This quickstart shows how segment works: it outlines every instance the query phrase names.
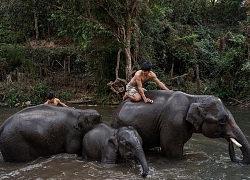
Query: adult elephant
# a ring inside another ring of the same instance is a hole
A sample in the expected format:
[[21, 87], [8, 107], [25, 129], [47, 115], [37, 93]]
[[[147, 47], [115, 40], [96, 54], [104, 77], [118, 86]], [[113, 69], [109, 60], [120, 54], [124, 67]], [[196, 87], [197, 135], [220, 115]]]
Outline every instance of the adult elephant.
[[145, 156], [142, 146], [142, 140], [140, 136], [136, 130], [132, 127], [122, 127], [118, 129], [114, 129], [103, 123], [96, 125], [96, 127], [90, 131], [84, 136], [83, 141], [82, 155], [83, 159], [87, 158], [92, 160], [96, 160], [100, 161], [105, 164], [115, 164], [120, 158], [125, 159], [134, 159], [139, 161], [141, 165], [143, 170], [142, 177], [147, 176], [148, 171], [148, 167]]
[[82, 141], [83, 137], [93, 126], [102, 122], [100, 113], [93, 109], [87, 109], [83, 110], [64, 107], [57, 107], [44, 104], [26, 108], [9, 117], [0, 127], [0, 149], [4, 159], [7, 162], [22, 162], [34, 160], [39, 157], [43, 157], [61, 153], [78, 154], [76, 155], [81, 156], [82, 146]]
[[[229, 153], [232, 161], [248, 164], [250, 163], [250, 146], [242, 131], [238, 126], [229, 110], [225, 107], [220, 99], [211, 95], [191, 95], [178, 91], [170, 91], [154, 90], [145, 92], [146, 96], [154, 101], [153, 104], [141, 102], [132, 102], [128, 99], [119, 106], [114, 115], [111, 126], [117, 128], [123, 126], [132, 126], [136, 128], [143, 140], [144, 149], [149, 149], [155, 147], [161, 147], [163, 153], [169, 158], [181, 158], [183, 155], [183, 146], [191, 137], [193, 133], [201, 133], [205, 136], [211, 138], [225, 138], [229, 144]], [[235, 143], [241, 150], [243, 155], [243, 159], [238, 159], [235, 155], [233, 143]]]

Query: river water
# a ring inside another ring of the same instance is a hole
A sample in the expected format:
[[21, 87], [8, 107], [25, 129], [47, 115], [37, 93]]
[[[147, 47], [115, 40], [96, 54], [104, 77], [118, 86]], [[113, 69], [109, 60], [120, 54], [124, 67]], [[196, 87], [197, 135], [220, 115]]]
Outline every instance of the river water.
[[[147, 179], [161, 179], [172, 180], [176, 179], [181, 180], [198, 180], [202, 179], [217, 180], [235, 180], [250, 179], [250, 165], [239, 165], [230, 161], [228, 149], [228, 143], [223, 139], [210, 139], [205, 137], [201, 134], [194, 134], [190, 140], [185, 144], [184, 151], [184, 157], [182, 160], [174, 161], [168, 161], [165, 157], [154, 151], [146, 154], [146, 158], [150, 169]], [[123, 164], [109, 165], [103, 165], [95, 161], [81, 161], [77, 159], [76, 155], [60, 154], [47, 158], [39, 158], [33, 161], [26, 163], [5, 163], [0, 153], [0, 179], [31, 179], [42, 180], [46, 179], [53, 180], [84, 179], [95, 180], [104, 179], [108, 180], [119, 179], [141, 179], [140, 174], [142, 171], [141, 166], [132, 162], [128, 162]], [[237, 123], [244, 133], [250, 143], [250, 109], [243, 109], [235, 107], [228, 107], [234, 116]], [[100, 114], [102, 114], [104, 122], [110, 125], [110, 119], [116, 107], [114, 106], [75, 106], [76, 108], [83, 109], [90, 108], [98, 110]], [[0, 108], [0, 125], [10, 116], [21, 109]]]

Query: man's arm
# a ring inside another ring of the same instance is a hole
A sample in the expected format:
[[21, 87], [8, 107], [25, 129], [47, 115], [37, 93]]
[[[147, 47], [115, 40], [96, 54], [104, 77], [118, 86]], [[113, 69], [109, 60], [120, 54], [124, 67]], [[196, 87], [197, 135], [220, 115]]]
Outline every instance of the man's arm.
[[155, 83], [162, 89], [165, 90], [170, 90], [164, 85], [165, 84], [161, 82], [153, 72], [153, 77], [152, 78]]
[[57, 104], [61, 105], [63, 107], [69, 107], [67, 105], [62, 102], [58, 99], [56, 100]]
[[140, 80], [137, 76], [136, 79], [136, 81], [138, 90], [144, 102], [147, 103], [148, 100], [147, 99], [144, 93], [144, 91], [142, 85], [141, 78]]

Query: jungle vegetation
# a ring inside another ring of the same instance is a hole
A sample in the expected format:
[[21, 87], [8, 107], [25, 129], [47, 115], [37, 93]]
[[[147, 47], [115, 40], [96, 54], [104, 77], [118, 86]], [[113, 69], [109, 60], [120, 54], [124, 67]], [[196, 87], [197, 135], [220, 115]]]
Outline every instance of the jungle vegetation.
[[[34, 104], [43, 103], [46, 92], [51, 91], [56, 92], [57, 96], [65, 101], [77, 98], [87, 102], [90, 100], [100, 104], [119, 102], [124, 91], [124, 86], [130, 79], [135, 71], [139, 69], [141, 62], [150, 61], [153, 65], [153, 70], [164, 83], [171, 89], [184, 91], [193, 94], [212, 94], [219, 97], [227, 103], [241, 104], [249, 100], [250, 78], [250, 0], [58, 0], [54, 1], [48, 0], [0, 0], [0, 102], [6, 103], [10, 106], [30, 100]], [[154, 83], [150, 82], [145, 84], [145, 89], [158, 89]]]

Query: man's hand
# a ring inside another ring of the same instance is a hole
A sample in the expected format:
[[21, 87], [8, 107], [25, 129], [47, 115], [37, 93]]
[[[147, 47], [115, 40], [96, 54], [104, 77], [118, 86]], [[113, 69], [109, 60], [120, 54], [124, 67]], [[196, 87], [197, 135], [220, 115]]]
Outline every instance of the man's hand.
[[147, 99], [143, 101], [146, 103], [151, 103], [152, 105], [153, 102], [154, 101], [148, 98], [145, 98]]

